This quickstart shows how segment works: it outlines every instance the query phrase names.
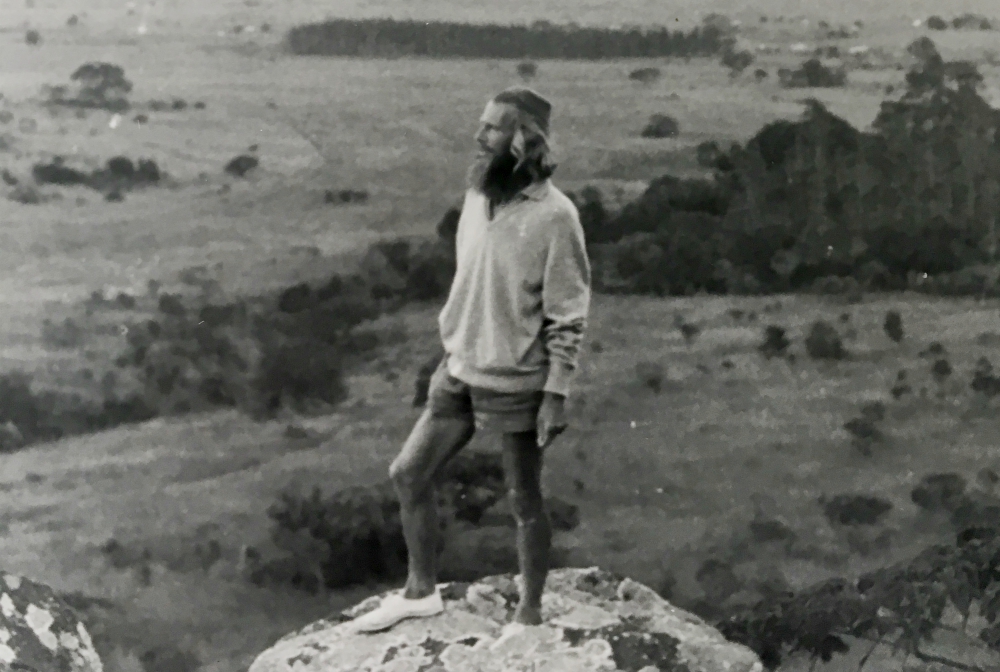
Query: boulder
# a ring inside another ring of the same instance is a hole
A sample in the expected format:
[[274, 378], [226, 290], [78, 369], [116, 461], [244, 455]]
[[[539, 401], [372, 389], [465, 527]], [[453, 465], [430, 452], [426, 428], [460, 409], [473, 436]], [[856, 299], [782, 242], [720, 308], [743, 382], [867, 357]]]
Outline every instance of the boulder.
[[33, 670], [60, 670], [66, 672], [103, 672], [103, 667], [87, 629], [74, 610], [48, 586], [14, 575], [0, 572], [0, 670], [16, 669]]
[[488, 577], [471, 584], [441, 584], [446, 610], [436, 617], [406, 621], [387, 631], [365, 635], [352, 632], [350, 620], [377, 607], [386, 593], [371, 597], [338, 616], [314, 623], [286, 636], [256, 658], [248, 672], [404, 672], [511, 672], [515, 670], [661, 672], [672, 670], [692, 672], [763, 672], [762, 663], [749, 648], [730, 642], [700, 618], [673, 606], [646, 585], [594, 568], [575, 568], [550, 571], [543, 603], [544, 625], [532, 627], [506, 627], [518, 598], [517, 578], [509, 574]]

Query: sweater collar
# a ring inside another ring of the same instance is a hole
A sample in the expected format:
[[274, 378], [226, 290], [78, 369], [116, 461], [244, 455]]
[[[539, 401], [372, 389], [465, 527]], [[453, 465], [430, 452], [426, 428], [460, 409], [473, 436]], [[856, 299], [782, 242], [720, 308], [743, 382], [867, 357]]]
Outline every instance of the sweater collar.
[[550, 179], [546, 178], [545, 180], [535, 182], [524, 189], [518, 194], [518, 197], [525, 200], [541, 201], [547, 195], [550, 184]]

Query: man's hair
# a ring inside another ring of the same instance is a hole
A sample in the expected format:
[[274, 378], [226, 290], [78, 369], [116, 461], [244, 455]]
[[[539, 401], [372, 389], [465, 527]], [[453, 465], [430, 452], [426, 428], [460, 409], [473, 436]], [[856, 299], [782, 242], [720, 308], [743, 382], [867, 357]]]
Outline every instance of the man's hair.
[[559, 165], [553, 160], [551, 147], [547, 138], [529, 125], [522, 124], [521, 128], [524, 134], [525, 142], [525, 154], [522, 167], [531, 176], [533, 181], [542, 181], [552, 176]]

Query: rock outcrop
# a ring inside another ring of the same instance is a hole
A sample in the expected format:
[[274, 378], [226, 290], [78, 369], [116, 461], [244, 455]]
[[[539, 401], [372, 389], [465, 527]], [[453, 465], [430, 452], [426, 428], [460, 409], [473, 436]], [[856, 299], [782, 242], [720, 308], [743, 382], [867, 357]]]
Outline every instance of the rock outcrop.
[[510, 574], [485, 578], [470, 584], [441, 584], [446, 611], [433, 618], [406, 621], [383, 633], [363, 634], [352, 632], [350, 620], [377, 607], [384, 594], [367, 599], [347, 611], [286, 636], [258, 656], [248, 672], [514, 672], [524, 670], [555, 672], [762, 672], [761, 662], [749, 648], [728, 641], [700, 618], [676, 608], [643, 584], [594, 568], [575, 568], [550, 571], [543, 603], [544, 625], [533, 627], [507, 626], [518, 598], [517, 578]]
[[89, 633], [72, 609], [49, 587], [15, 575], [0, 572], [0, 670], [26, 670], [72, 672], [103, 672], [102, 662], [95, 650]]

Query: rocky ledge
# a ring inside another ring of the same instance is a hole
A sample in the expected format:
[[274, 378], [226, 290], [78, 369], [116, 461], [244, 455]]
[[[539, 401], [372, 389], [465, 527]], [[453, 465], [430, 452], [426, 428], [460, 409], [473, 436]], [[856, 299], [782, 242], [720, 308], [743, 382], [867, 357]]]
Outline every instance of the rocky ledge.
[[285, 636], [257, 657], [248, 672], [623, 672], [763, 672], [759, 658], [746, 647], [727, 641], [720, 633], [697, 616], [676, 608], [644, 584], [597, 569], [570, 568], [551, 571], [543, 600], [544, 625], [522, 628], [508, 626], [519, 592], [515, 575], [491, 576], [470, 584], [450, 583], [441, 585], [445, 602], [445, 612], [432, 618], [406, 621], [383, 633], [363, 634], [352, 632], [350, 620], [377, 607], [387, 593], [371, 597], [346, 611]]
[[26, 670], [70, 672], [103, 672], [103, 667], [87, 630], [74, 611], [47, 586], [16, 575], [0, 572], [0, 672], [11, 670]]

